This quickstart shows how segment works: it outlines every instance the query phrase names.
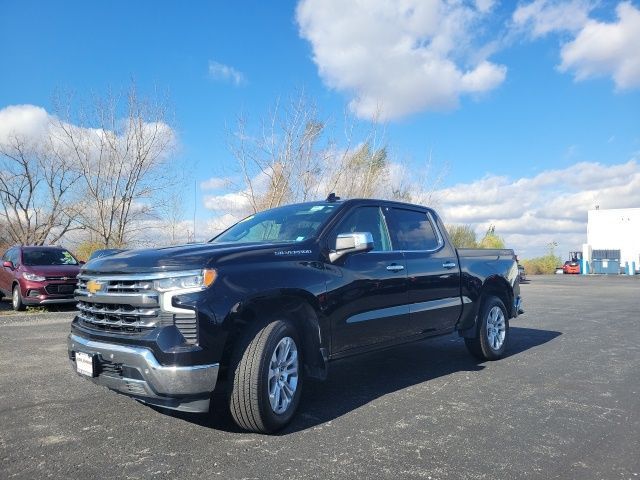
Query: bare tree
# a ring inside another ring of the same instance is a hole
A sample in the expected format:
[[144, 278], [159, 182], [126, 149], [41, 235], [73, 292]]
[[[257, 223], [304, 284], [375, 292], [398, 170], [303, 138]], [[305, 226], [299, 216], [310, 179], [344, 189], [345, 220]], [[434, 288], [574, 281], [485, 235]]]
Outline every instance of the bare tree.
[[139, 98], [133, 85], [124, 97], [111, 95], [94, 101], [91, 108], [80, 108], [75, 118], [71, 118], [71, 102], [58, 104], [57, 113], [58, 120], [53, 131], [56, 141], [63, 145], [79, 171], [81, 188], [84, 201], [76, 213], [78, 221], [84, 228], [94, 233], [100, 243], [107, 247], [122, 247], [142, 230], [152, 227], [150, 220], [156, 219], [162, 195], [169, 187], [173, 186], [175, 177], [167, 165], [175, 145], [173, 131], [167, 122], [167, 111], [164, 103]]
[[329, 164], [327, 170], [332, 170], [330, 191], [338, 192], [342, 195], [354, 198], [368, 198], [381, 195], [383, 188], [389, 181], [388, 170], [389, 166], [386, 147], [372, 148], [371, 141], [369, 139], [353, 151], [348, 152], [334, 164], [336, 168], [332, 168]]
[[[235, 218], [285, 204], [325, 198], [328, 193], [334, 192], [344, 198], [383, 198], [420, 203], [432, 203], [435, 197], [436, 187], [441, 181], [444, 169], [433, 176], [431, 159], [424, 165], [406, 164], [390, 157], [384, 124], [379, 123], [380, 113], [365, 124], [345, 115], [344, 133], [337, 142], [332, 123], [321, 117], [314, 103], [303, 94], [297, 94], [284, 104], [280, 103], [262, 120], [256, 134], [245, 115], [239, 118], [236, 129], [228, 134], [230, 152], [235, 160], [235, 182], [228, 185], [233, 193], [219, 197], [219, 204], [216, 209], [226, 214], [219, 217], [216, 230], [228, 222], [230, 216]], [[224, 177], [228, 177], [230, 172], [224, 172]]]
[[0, 218], [6, 229], [6, 234], [12, 242], [29, 245], [41, 245], [47, 243], [57, 243], [68, 231], [78, 227], [74, 223], [72, 196], [74, 186], [79, 177], [77, 170], [57, 148], [55, 144], [46, 133], [39, 141], [14, 134], [0, 144]]
[[165, 236], [169, 245], [177, 245], [185, 242], [189, 240], [189, 233], [186, 227], [185, 215], [184, 196], [180, 190], [173, 190], [170, 195], [165, 196], [165, 200], [160, 208], [160, 227], [163, 231], [163, 238]]
[[278, 102], [268, 118], [262, 120], [260, 131], [256, 136], [249, 134], [246, 117], [240, 116], [236, 131], [229, 135], [229, 148], [236, 161], [241, 178], [240, 184], [236, 185], [246, 199], [253, 213], [297, 200], [303, 201], [315, 197], [318, 188], [317, 179], [321, 171], [325, 154], [318, 146], [325, 128], [325, 123], [319, 120], [316, 106], [303, 95], [292, 97], [284, 107]]
[[369, 197], [381, 195], [389, 181], [387, 149], [381, 144], [376, 121], [372, 122], [370, 129], [356, 146], [352, 147], [354, 128], [351, 120], [346, 118], [342, 146], [338, 149], [336, 142], [330, 137], [326, 120], [320, 118], [315, 104], [302, 93], [292, 97], [283, 107], [279, 101], [266, 119], [262, 119], [259, 134], [250, 133], [247, 119], [243, 116], [239, 118], [236, 130], [229, 135], [229, 148], [235, 160], [241, 181], [234, 186], [246, 200], [250, 211], [255, 212], [289, 203], [306, 201], [325, 197], [329, 192], [336, 192], [345, 197]]

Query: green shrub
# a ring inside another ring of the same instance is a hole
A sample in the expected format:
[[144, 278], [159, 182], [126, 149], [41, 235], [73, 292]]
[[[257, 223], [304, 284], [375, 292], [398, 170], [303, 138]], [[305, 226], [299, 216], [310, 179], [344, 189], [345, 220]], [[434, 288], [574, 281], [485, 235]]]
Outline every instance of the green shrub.
[[83, 261], [87, 261], [90, 256], [95, 250], [104, 249], [104, 244], [99, 242], [86, 241], [79, 244], [75, 251], [75, 255], [78, 260]]
[[470, 225], [447, 225], [446, 227], [452, 244], [457, 248], [477, 248], [476, 233]]
[[479, 248], [501, 249], [505, 249], [505, 244], [504, 240], [500, 236], [495, 233], [495, 226], [491, 225], [484, 236], [479, 243]]
[[525, 260], [521, 262], [524, 267], [527, 274], [528, 275], [553, 274], [558, 266], [562, 265], [562, 259], [552, 254], [548, 254], [544, 256]]

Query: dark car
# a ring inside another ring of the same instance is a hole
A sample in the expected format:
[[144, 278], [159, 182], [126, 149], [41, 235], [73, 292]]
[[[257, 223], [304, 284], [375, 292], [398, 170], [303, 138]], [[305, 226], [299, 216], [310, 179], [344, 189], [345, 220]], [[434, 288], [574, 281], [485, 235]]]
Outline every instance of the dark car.
[[326, 201], [283, 206], [248, 216], [207, 243], [127, 251], [93, 259], [82, 268], [76, 293], [78, 307], [68, 339], [68, 357], [74, 370], [88, 380], [151, 405], [196, 413], [209, 412], [213, 392], [220, 393], [236, 423], [245, 430], [270, 433], [286, 425], [295, 413], [306, 378], [325, 379], [331, 361], [452, 332], [462, 336], [470, 353], [483, 361], [504, 357], [510, 337], [509, 322], [523, 312], [514, 250], [508, 249], [457, 249], [451, 244], [444, 226], [434, 210], [418, 205], [371, 199], [340, 200], [331, 194]]
[[75, 301], [73, 296], [81, 263], [67, 250], [61, 247], [53, 246], [14, 246], [5, 252], [2, 258], [2, 267], [0, 271], [0, 294], [11, 297], [14, 310], [23, 310], [28, 305], [42, 305], [66, 303], [71, 303]]
[[523, 265], [518, 264], [518, 268], [519, 280], [522, 284], [523, 283], [527, 281], [526, 273], [525, 269]]

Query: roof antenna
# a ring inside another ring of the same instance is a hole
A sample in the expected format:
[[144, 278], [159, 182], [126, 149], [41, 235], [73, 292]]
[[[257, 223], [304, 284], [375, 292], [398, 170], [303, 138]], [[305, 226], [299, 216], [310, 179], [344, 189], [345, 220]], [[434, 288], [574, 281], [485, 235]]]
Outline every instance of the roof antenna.
[[336, 196], [337, 195], [333, 192], [327, 196], [326, 201], [332, 203], [337, 201], [340, 200], [340, 197]]

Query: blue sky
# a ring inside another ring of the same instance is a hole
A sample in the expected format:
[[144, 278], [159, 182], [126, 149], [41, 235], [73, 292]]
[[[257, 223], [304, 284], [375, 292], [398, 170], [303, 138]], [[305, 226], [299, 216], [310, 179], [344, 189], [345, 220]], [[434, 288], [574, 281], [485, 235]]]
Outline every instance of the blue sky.
[[[512, 2], [472, 1], [455, 3], [423, 2], [438, 7], [441, 17], [432, 27], [421, 27], [433, 20], [429, 11], [409, 10], [400, 15], [375, 7], [378, 2], [355, 2], [348, 8], [335, 1], [225, 2], [41, 2], [0, 0], [0, 109], [13, 105], [35, 105], [51, 111], [51, 98], [56, 89], [72, 90], [82, 95], [127, 87], [133, 78], [143, 94], [157, 89], [167, 92], [175, 109], [175, 126], [180, 142], [180, 162], [195, 173], [197, 183], [216, 176], [232, 161], [225, 142], [225, 130], [242, 110], [256, 117], [264, 115], [275, 100], [302, 88], [317, 101], [324, 115], [339, 120], [348, 104], [355, 115], [366, 119], [366, 99], [383, 90], [383, 102], [390, 106], [386, 130], [393, 154], [419, 167], [431, 153], [434, 163], [447, 168], [440, 188], [444, 220], [473, 223], [480, 231], [493, 222], [522, 250], [536, 253], [550, 240], [558, 239], [565, 250], [579, 246], [588, 204], [598, 201], [606, 207], [640, 206], [638, 198], [624, 193], [639, 174], [640, 130], [640, 37], [633, 33], [639, 2], [535, 1]], [[518, 185], [536, 190], [538, 176], [557, 171], [553, 189], [531, 191], [539, 200], [515, 213], [501, 215], [499, 209]], [[482, 191], [488, 183], [498, 186], [487, 208], [492, 214], [458, 215], [464, 204], [451, 190]], [[431, 46], [404, 52], [398, 63], [378, 51], [381, 41], [390, 42], [387, 29]], [[606, 177], [617, 167], [624, 175], [586, 198], [590, 185], [573, 189], [563, 184], [584, 171]], [[384, 89], [426, 67], [435, 55], [435, 66], [456, 66], [450, 77], [420, 73], [404, 87]], [[603, 36], [598, 42], [605, 44], [620, 31], [626, 42], [590, 56], [588, 32]], [[525, 219], [545, 222], [544, 235], [526, 237], [517, 226]], [[575, 209], [575, 221], [565, 214], [549, 219], [540, 212], [557, 200], [558, 209]], [[198, 189], [198, 218], [205, 219], [213, 214], [203, 207], [207, 192]], [[339, 56], [362, 48], [365, 56], [345, 65]], [[442, 88], [443, 103], [420, 92]], [[457, 25], [453, 33], [442, 30], [446, 19]], [[433, 47], [435, 37], [453, 44], [440, 48]], [[381, 21], [385, 31], [367, 31]], [[218, 75], [212, 75], [210, 65], [219, 65]], [[462, 78], [469, 71], [478, 73], [471, 79]]]

